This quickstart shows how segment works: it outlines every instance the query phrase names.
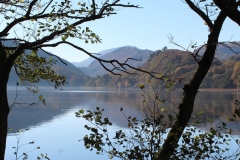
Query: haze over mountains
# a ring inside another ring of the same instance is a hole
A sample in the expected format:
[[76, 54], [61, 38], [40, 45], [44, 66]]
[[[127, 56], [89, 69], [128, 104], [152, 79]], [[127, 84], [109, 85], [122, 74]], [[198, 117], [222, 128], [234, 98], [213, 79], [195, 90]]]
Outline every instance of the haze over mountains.
[[[115, 59], [119, 61], [120, 62], [125, 62], [127, 58], [133, 58], [137, 60], [128, 60], [128, 62], [127, 63], [134, 67], [138, 67], [143, 65], [146, 62], [150, 55], [150, 54], [154, 52], [150, 50], [142, 50], [132, 46], [126, 46], [124, 47], [116, 48], [111, 52], [106, 53], [103, 55], [99, 56], [99, 58], [106, 60], [111, 60]], [[94, 77], [106, 74], [107, 72], [101, 65], [97, 60], [93, 60], [89, 65], [88, 67], [77, 67], [81, 70], [87, 75], [89, 75], [92, 77]], [[107, 68], [112, 69], [113, 69], [113, 67], [112, 65], [108, 63], [104, 63]], [[114, 65], [118, 66], [117, 64]]]
[[[89, 75], [94, 76], [106, 74], [107, 72], [97, 61], [92, 58], [87, 59], [87, 60], [82, 63], [79, 64], [90, 63], [89, 67], [82, 67], [78, 68], [76, 67], [71, 63], [66, 60], [61, 58], [61, 60], [67, 64], [67, 65], [63, 64], [55, 55], [51, 56], [51, 52], [50, 54], [48, 54], [41, 50], [38, 51], [38, 56], [47, 58], [48, 59], [51, 57], [57, 60], [57, 63], [52, 66], [52, 69], [58, 73], [58, 74], [66, 76], [67, 80], [67, 86], [84, 86], [87, 81], [91, 78]], [[141, 50], [136, 47], [132, 46], [126, 46], [124, 47], [114, 48], [102, 51], [98, 53], [102, 59], [117, 59], [121, 62], [125, 61], [127, 58], [125, 57], [129, 57], [138, 59], [142, 59], [142, 61], [129, 61], [130, 64], [134, 66], [141, 66], [148, 58], [152, 51], [146, 50]], [[9, 84], [10, 85], [14, 85], [18, 82], [18, 78], [19, 79], [14, 70], [13, 69], [10, 75]], [[6, 41], [4, 45], [9, 46], [14, 44], [10, 41]], [[47, 83], [46, 82], [42, 82], [38, 84], [41, 85], [47, 85]], [[112, 67], [108, 65], [110, 64], [106, 64], [107, 67], [111, 68]], [[92, 74], [87, 74], [90, 72]]]
[[[87, 67], [91, 64], [90, 63], [94, 61], [95, 59], [91, 57], [87, 58], [87, 59], [80, 62], [70, 62], [77, 67]], [[128, 46], [125, 46], [114, 48], [104, 50], [99, 52], [94, 55], [94, 56], [99, 57], [100, 57], [108, 53], [114, 52], [113, 51], [123, 47], [129, 47], [138, 48], [134, 46], [126, 45]]]
[[[193, 59], [189, 54], [179, 50], [169, 50], [162, 52], [161, 50], [153, 52], [153, 51], [147, 49], [143, 50], [133, 46], [126, 46], [122, 47], [109, 49], [99, 52], [99, 57], [103, 59], [109, 60], [116, 59], [121, 62], [125, 62], [127, 58], [134, 58], [142, 61], [137, 61], [129, 60], [128, 63], [135, 67], [140, 67], [145, 70], [158, 71], [164, 72], [166, 71], [171, 71], [180, 76], [180, 74], [184, 75], [192, 73], [195, 68], [196, 68], [196, 64]], [[54, 56], [47, 54], [40, 50], [39, 50], [37, 55], [48, 58], [52, 57], [59, 61], [51, 68], [59, 74], [67, 77], [67, 86], [100, 87], [120, 87], [117, 85], [128, 87], [136, 87], [137, 83], [145, 81], [147, 75], [141, 73], [140, 76], [131, 76], [123, 74], [121, 77], [112, 75], [107, 72], [99, 63], [99, 62], [91, 58], [81, 62], [73, 63], [78, 66], [80, 65], [85, 67], [76, 67], [71, 63], [63, 59], [62, 60], [68, 64], [66, 65], [62, 63]], [[217, 51], [217, 56], [221, 58], [214, 62], [214, 65], [210, 71], [211, 75], [205, 78], [209, 81], [203, 83], [203, 87], [218, 87], [222, 88], [231, 87], [235, 87], [236, 81], [234, 80], [238, 75], [238, 68], [240, 76], [240, 67], [234, 65], [239, 62], [239, 56], [232, 52], [229, 48], [219, 44]], [[10, 76], [9, 84], [15, 85], [18, 80], [18, 76], [16, 74], [13, 69]], [[240, 52], [240, 47], [237, 45], [227, 43], [228, 46], [233, 47], [234, 52]], [[228, 80], [222, 78], [224, 74], [228, 76]], [[106, 64], [106, 68], [107, 67], [111, 69], [112, 66], [110, 64]], [[215, 85], [215, 80], [222, 81], [217, 83], [220, 85]], [[47, 85], [47, 83], [40, 82], [40, 85]], [[11, 42], [5, 42], [4, 46], [5, 45], [14, 45], [12, 44], [6, 44]]]
[[[43, 57], [47, 58], [45, 59], [50, 59], [50, 57], [51, 57], [56, 60], [57, 60], [56, 64], [53, 64], [52, 69], [58, 73], [58, 74], [63, 75], [67, 77], [68, 84], [66, 85], [77, 85], [82, 84], [77, 81], [80, 79], [87, 79], [88, 77], [80, 70], [73, 65], [73, 64], [62, 58], [61, 59], [64, 63], [61, 62], [55, 55], [51, 53], [47, 53], [42, 50], [38, 50], [37, 52], [38, 56]], [[19, 80], [19, 78], [16, 73], [14, 69], [13, 68], [11, 72], [9, 78], [8, 85], [16, 85], [16, 84]], [[7, 40], [8, 41], [4, 41], [3, 44], [5, 46], [16, 46], [17, 44], [17, 43], [13, 41]], [[48, 83], [46, 82], [41, 81], [39, 84], [40, 85], [48, 85]], [[30, 50], [25, 52], [29, 52], [30, 54]], [[66, 63], [67, 65], [63, 64]], [[83, 80], [82, 82], [84, 82]], [[79, 78], [76, 78], [77, 77]]]
[[[173, 79], [177, 79], [177, 87], [182, 88], [184, 84], [188, 82], [189, 78], [191, 78], [195, 71], [197, 67], [197, 63], [189, 53], [189, 52], [178, 50], [170, 49], [163, 52], [159, 52], [153, 56], [153, 57], [140, 67], [140, 69], [148, 71], [153, 71], [158, 73], [162, 75], [166, 78]], [[234, 55], [222, 60], [215, 59], [208, 73], [202, 83], [201, 88], [236, 88], [240, 81], [240, 56]], [[125, 73], [121, 73], [121, 76], [115, 76], [111, 74], [106, 74], [102, 76], [98, 76], [97, 78], [92, 78], [86, 83], [85, 87], [99, 87], [122, 88], [136, 88], [138, 84], [146, 84], [150, 81], [153, 85], [158, 83], [156, 79], [145, 73], [141, 73], [134, 71], [130, 71], [138, 74], [130, 75]]]
[[[79, 62], [70, 62], [77, 67], [88, 67], [90, 63], [94, 61], [95, 60], [91, 57], [87, 58], [86, 60]], [[103, 50], [103, 51], [96, 53], [95, 57], [96, 56], [99, 57], [107, 53], [109, 53], [119, 48], [113, 48], [111, 49]]]
[[[236, 56], [234, 55], [240, 54], [240, 42], [231, 42], [233, 43], [225, 42], [227, 43], [218, 44], [216, 52], [215, 57], [222, 60], [227, 58], [231, 56]], [[199, 54], [202, 55], [205, 50], [204, 46], [202, 49], [201, 49]]]

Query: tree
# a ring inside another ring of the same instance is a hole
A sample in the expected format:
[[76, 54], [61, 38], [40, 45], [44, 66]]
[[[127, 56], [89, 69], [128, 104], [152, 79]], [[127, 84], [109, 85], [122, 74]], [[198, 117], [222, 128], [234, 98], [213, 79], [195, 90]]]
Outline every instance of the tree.
[[[96, 57], [79, 46], [68, 41], [69, 37], [85, 41], [85, 43], [96, 43], [101, 41], [98, 35], [97, 35], [87, 27], [81, 29], [81, 25], [88, 22], [104, 18], [113, 14], [116, 14], [116, 8], [122, 7], [135, 8], [139, 7], [135, 5], [120, 3], [120, 0], [115, 0], [111, 1], [105, 0], [97, 3], [95, 0], [78, 2], [67, 0], [58, 1], [60, 0], [27, 0], [29, 1], [19, 0], [0, 1], [0, 9], [1, 17], [3, 20], [1, 24], [0, 39], [0, 97], [0, 160], [3, 160], [5, 151], [8, 127], [8, 123], [7, 121], [10, 110], [7, 97], [7, 85], [10, 72], [13, 68], [19, 77], [19, 84], [28, 87], [28, 89], [34, 93], [38, 91], [34, 84], [38, 83], [41, 79], [47, 81], [56, 88], [59, 88], [65, 84], [65, 77], [57, 74], [51, 69], [51, 65], [57, 61], [52, 58], [48, 59], [38, 56], [38, 50], [43, 50], [43, 47], [55, 47], [62, 44], [66, 44], [81, 51], [98, 60], [103, 67], [114, 74], [117, 74], [105, 67], [103, 63], [105, 62], [113, 64], [113, 63], [117, 63], [124, 69], [124, 65], [132, 67], [125, 62], [120, 64], [117, 60], [103, 60]], [[61, 61], [60, 58], [47, 52], [44, 53], [52, 56]], [[39, 100], [45, 103], [45, 101], [42, 96], [39, 96]], [[17, 31], [22, 29], [22, 32]]]
[[[192, 115], [194, 104], [195, 98], [198, 92], [198, 90], [202, 82], [210, 68], [213, 62], [217, 45], [220, 44], [225, 44], [223, 43], [219, 43], [218, 39], [222, 29], [222, 26], [227, 16], [240, 25], [240, 15], [239, 8], [240, 2], [235, 0], [214, 0], [209, 3], [209, 1], [201, 0], [195, 0], [193, 1], [189, 0], [185, 0], [186, 4], [203, 20], [208, 28], [209, 33], [206, 44], [199, 47], [194, 45], [190, 46], [196, 50], [193, 52], [189, 52], [193, 57], [197, 63], [197, 67], [196, 71], [193, 76], [188, 83], [184, 85], [183, 90], [183, 97], [181, 102], [178, 106], [178, 112], [175, 120], [169, 131], [165, 140], [163, 144], [158, 144], [162, 146], [155, 154], [153, 159], [159, 160], [160, 159], [167, 160], [173, 158], [175, 150], [178, 148], [178, 143], [180, 139], [183, 135], [187, 125]], [[198, 55], [200, 51], [204, 46], [205, 48], [204, 53], [200, 56]], [[170, 38], [171, 42], [177, 45], [172, 38]]]
[[[175, 121], [169, 132], [167, 137], [162, 147], [158, 152], [155, 159], [170, 159], [178, 145], [178, 142], [182, 135], [184, 130], [186, 127], [191, 117], [194, 105], [195, 98], [199, 88], [211, 65], [213, 61], [216, 49], [218, 42], [218, 38], [220, 34], [222, 26], [227, 16], [223, 10], [218, 12], [214, 11], [216, 9], [212, 2], [210, 5], [206, 2], [202, 10], [200, 4], [205, 2], [200, 0], [193, 2], [190, 0], [185, 0], [189, 7], [203, 19], [208, 27], [210, 34], [209, 32], [207, 43], [203, 45], [207, 48], [200, 59], [201, 60], [196, 59], [197, 53], [198, 55], [199, 50], [197, 50], [193, 57], [197, 61], [198, 67], [195, 73], [188, 84], [184, 85], [183, 90], [183, 95], [182, 102], [178, 106], [179, 111]], [[210, 15], [208, 11], [212, 11], [217, 15], [212, 17], [212, 12]]]
[[228, 17], [239, 25], [240, 25], [240, 10], [239, 12], [240, 1], [238, 0], [227, 0], [229, 1], [223, 0], [213, 0], [214, 4], [218, 7], [220, 8], [220, 10], [224, 12]]

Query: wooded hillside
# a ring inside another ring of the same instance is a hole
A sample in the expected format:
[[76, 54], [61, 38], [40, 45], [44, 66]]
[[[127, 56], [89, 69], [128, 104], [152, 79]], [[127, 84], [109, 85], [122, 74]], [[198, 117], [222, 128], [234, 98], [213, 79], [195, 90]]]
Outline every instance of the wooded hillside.
[[[179, 50], [167, 50], [164, 52], [153, 53], [154, 56], [150, 55], [150, 59], [140, 68], [144, 70], [157, 72], [164, 75], [164, 76], [168, 76], [172, 78], [177, 78], [182, 79], [182, 82], [177, 86], [182, 87], [183, 84], [187, 82], [192, 75], [197, 66], [196, 62], [191, 55], [187, 52]], [[235, 88], [238, 83], [240, 83], [240, 58], [237, 54], [221, 61], [217, 59], [215, 59], [213, 64], [209, 72], [203, 82], [200, 88]], [[151, 79], [154, 81], [149, 75], [143, 74], [137, 74], [131, 76], [122, 72], [122, 76], [117, 76], [106, 74], [102, 76], [97, 76], [96, 78], [92, 78], [84, 85], [87, 87], [122, 87], [120, 88], [137, 87], [137, 83], [146, 83], [147, 80]]]

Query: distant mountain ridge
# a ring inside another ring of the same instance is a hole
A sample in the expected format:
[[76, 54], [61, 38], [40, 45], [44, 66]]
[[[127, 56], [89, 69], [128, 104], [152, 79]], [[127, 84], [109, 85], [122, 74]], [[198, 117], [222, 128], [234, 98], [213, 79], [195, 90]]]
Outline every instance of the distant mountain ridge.
[[[234, 56], [240, 53], [240, 41], [238, 42], [227, 42], [218, 44], [217, 47], [215, 57], [219, 59], [220, 60], [222, 60], [232, 56]], [[200, 50], [199, 55], [202, 55], [204, 53], [205, 49], [205, 47], [204, 47]]]
[[[146, 62], [150, 55], [150, 54], [154, 52], [150, 50], [142, 50], [132, 46], [128, 46], [124, 47], [121, 47], [113, 51], [100, 56], [101, 59], [107, 60], [111, 60], [115, 59], [119, 61], [120, 62], [124, 62], [128, 59], [126, 58], [133, 58], [138, 60], [129, 60], [128, 63], [129, 64], [135, 67], [139, 67], [143, 65]], [[89, 75], [93, 77], [97, 77], [95, 76], [106, 74], [107, 72], [96, 59], [93, 62], [92, 61], [88, 67], [79, 67], [79, 69], [83, 71], [86, 75]], [[113, 66], [110, 64], [105, 63], [105, 66], [110, 69], [113, 69]], [[115, 65], [117, 65], [116, 63]]]
[[[123, 63], [128, 58], [141, 59], [142, 61], [129, 60], [128, 64], [133, 66], [142, 68], [143, 70], [169, 73], [169, 71], [174, 74], [178, 76], [182, 75], [187, 76], [192, 73], [197, 66], [193, 58], [189, 54], [183, 51], [179, 50], [170, 49], [163, 52], [159, 50], [155, 52], [147, 49], [143, 50], [133, 46], [126, 46], [105, 50], [98, 53], [103, 53], [99, 58], [109, 60], [115, 59]], [[67, 77], [68, 86], [77, 86], [100, 87], [109, 87], [128, 86], [136, 86], [137, 83], [141, 83], [146, 81], [149, 77], [145, 74], [142, 73], [138, 75], [134, 76], [130, 76], [126, 74], [122, 73], [122, 77], [110, 75], [100, 64], [97, 60], [92, 59], [88, 67], [80, 67], [78, 68], [66, 60], [65, 60], [60, 57], [62, 61], [66, 62], [67, 66], [58, 60], [58, 58], [54, 55], [52, 56], [48, 54], [41, 50], [37, 51], [39, 56], [49, 58], [51, 57], [59, 61], [51, 68], [59, 74]], [[233, 47], [232, 49], [236, 52], [240, 52], [240, 47], [238, 44], [226, 43], [227, 47], [219, 45], [217, 49], [217, 58], [214, 62], [212, 69], [210, 69], [209, 73], [203, 82], [202, 87], [209, 88], [213, 87], [218, 88], [226, 88], [235, 87], [236, 81], [236, 76], [238, 76], [238, 69], [240, 77], [240, 62], [240, 56], [235, 53], [233, 53], [229, 47]], [[9, 84], [15, 85], [18, 80], [18, 77], [13, 69], [10, 75]], [[11, 45], [17, 45], [10, 41], [5, 41], [3, 45], [7, 46]], [[112, 69], [112, 66], [109, 64], [105, 64], [107, 68]], [[47, 83], [39, 83], [39, 85], [47, 85]], [[234, 64], [239, 63], [239, 67]], [[221, 74], [224, 74], [228, 76], [222, 76]], [[214, 82], [218, 80], [218, 83]]]
[[[88, 67], [91, 62], [95, 60], [91, 57], [87, 58], [86, 60], [79, 62], [70, 62], [77, 67]], [[117, 49], [118, 48], [113, 48], [111, 49], [103, 50], [103, 51], [96, 53], [95, 57], [96, 56], [99, 57], [105, 54], [113, 51]]]
[[[91, 57], [87, 58], [87, 59], [80, 62], [71, 62], [74, 66], [79, 67], [87, 67], [91, 64], [90, 63], [94, 61], [94, 60], [96, 60]], [[112, 52], [117, 49], [122, 47], [117, 47], [115, 48], [107, 49], [99, 52], [95, 54], [96, 57], [100, 57], [108, 53]], [[128, 46], [122, 46], [125, 47], [133, 47], [138, 48], [134, 46], [126, 45]]]
[[[50, 57], [51, 57], [56, 60], [57, 60], [56, 64], [53, 64], [52, 69], [56, 72], [61, 75], [64, 75], [67, 79], [67, 85], [72, 86], [78, 86], [85, 82], [83, 79], [88, 79], [88, 75], [87, 77], [83, 72], [68, 61], [60, 57], [58, 57], [62, 60], [60, 61], [58, 58], [57, 56], [49, 52], [50, 53], [47, 53], [42, 50], [38, 50], [37, 53], [37, 55], [41, 57], [45, 57], [46, 59], [50, 59]], [[16, 74], [14, 69], [12, 69], [12, 70], [9, 77], [8, 85], [16, 85], [19, 79], [18, 75]], [[6, 40], [2, 42], [4, 46], [16, 46], [18, 43], [14, 41], [10, 40]], [[48, 85], [48, 83], [46, 82], [41, 81], [38, 85]], [[30, 51], [26, 51], [27, 53], [29, 52], [30, 54]], [[61, 61], [62, 61], [66, 64], [63, 64]]]

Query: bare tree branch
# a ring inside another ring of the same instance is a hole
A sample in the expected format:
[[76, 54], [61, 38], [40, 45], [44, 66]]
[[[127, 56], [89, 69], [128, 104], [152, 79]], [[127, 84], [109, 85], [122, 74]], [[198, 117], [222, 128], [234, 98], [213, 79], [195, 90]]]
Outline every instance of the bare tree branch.
[[39, 49], [45, 52], [45, 53], [53, 57], [55, 57], [62, 63], [66, 65], [68, 64], [62, 60], [59, 56], [52, 54], [51, 53], [47, 51], [42, 48]]
[[[125, 68], [135, 69], [133, 70], [139, 71], [143, 73], [145, 73], [157, 79], [161, 79], [165, 77], [162, 77], [160, 78], [155, 75], [159, 73], [153, 72], [151, 72], [143, 70], [139, 68], [134, 67], [131, 65], [127, 63], [129, 59], [135, 60], [137, 59], [129, 58], [124, 62], [120, 62], [117, 60], [105, 60], [98, 57], [94, 56], [94, 53], [90, 53], [84, 49], [69, 42], [65, 41], [61, 41], [53, 44], [46, 44], [40, 45], [35, 48], [31, 48], [34, 49], [36, 49], [44, 47], [55, 47], [61, 44], [67, 44], [71, 46], [76, 49], [80, 50], [81, 51], [98, 61], [102, 66], [105, 69], [111, 73], [115, 75], [122, 75], [119, 73], [114, 72], [114, 70], [119, 70], [129, 74], [134, 74], [136, 73], [131, 73]], [[104, 64], [105, 63], [111, 64], [114, 68], [112, 69], [107, 68]], [[119, 68], [114, 65], [114, 63], [118, 64], [121, 67]]]
[[240, 1], [238, 0], [239, 1], [233, 0], [227, 0], [229, 1], [223, 0], [213, 0], [213, 1], [221, 10], [225, 12], [226, 15], [227, 13], [227, 16], [239, 25], [240, 25], [240, 13], [238, 9], [238, 6], [240, 6]]
[[43, 15], [47, 9], [51, 4], [53, 1], [54, 0], [50, 0], [50, 1], [43, 10], [43, 11], [38, 14], [38, 16], [41, 15]]
[[[188, 48], [190, 47], [186, 48], [175, 42], [173, 37], [172, 36], [171, 34], [168, 38], [169, 38], [170, 42], [171, 43], [181, 48], [189, 53], [194, 59], [197, 63], [198, 64], [199, 64], [199, 60], [197, 58], [198, 52], [194, 54], [193, 52], [190, 52]], [[192, 44], [188, 45], [191, 46], [192, 46]]]
[[34, 5], [38, 0], [33, 0], [30, 4], [27, 12], [25, 16], [28, 17], [29, 17], [31, 12]]
[[186, 2], [192, 10], [196, 12], [206, 23], [210, 29], [211, 30], [213, 26], [213, 23], [212, 22], [206, 14], [199, 8], [190, 0], [185, 0]]

